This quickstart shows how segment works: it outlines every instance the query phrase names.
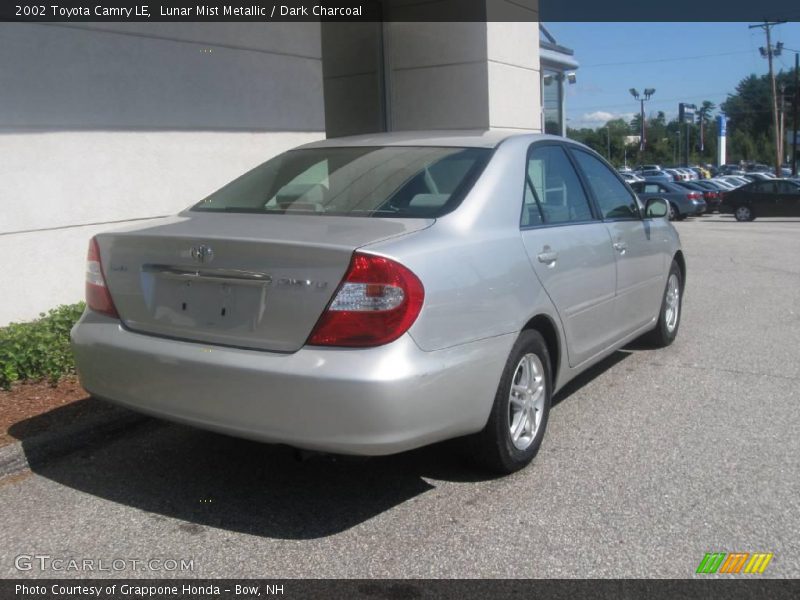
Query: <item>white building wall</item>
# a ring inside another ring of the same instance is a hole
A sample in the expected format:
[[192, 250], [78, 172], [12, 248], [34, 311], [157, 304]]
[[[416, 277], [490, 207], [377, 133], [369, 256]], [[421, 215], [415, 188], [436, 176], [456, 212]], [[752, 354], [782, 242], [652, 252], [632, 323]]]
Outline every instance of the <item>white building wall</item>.
[[28, 319], [58, 304], [75, 302], [83, 297], [83, 272], [87, 241], [93, 234], [129, 220], [172, 214], [195, 202], [239, 174], [287, 148], [325, 136], [319, 24], [269, 24], [217, 23], [44, 25], [46, 24], [0, 24], [0, 277], [3, 283], [0, 298], [0, 324]]

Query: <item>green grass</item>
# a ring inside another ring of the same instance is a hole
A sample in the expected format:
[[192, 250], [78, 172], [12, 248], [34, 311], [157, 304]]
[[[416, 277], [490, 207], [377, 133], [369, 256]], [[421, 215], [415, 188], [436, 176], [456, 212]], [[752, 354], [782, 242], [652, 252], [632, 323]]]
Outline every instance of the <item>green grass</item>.
[[81, 315], [84, 309], [84, 302], [71, 305], [63, 305], [41, 314], [39, 319], [30, 322], [14, 323], [0, 329], [0, 388], [8, 390], [13, 382], [23, 380], [47, 380], [53, 385], [63, 377], [76, 371], [69, 337], [70, 331]]

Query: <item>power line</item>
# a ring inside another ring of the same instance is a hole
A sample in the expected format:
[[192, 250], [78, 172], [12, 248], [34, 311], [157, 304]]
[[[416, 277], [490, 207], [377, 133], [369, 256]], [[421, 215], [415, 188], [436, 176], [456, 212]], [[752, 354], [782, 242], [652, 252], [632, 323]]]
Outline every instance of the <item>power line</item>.
[[637, 61], [614, 62], [610, 63], [582, 64], [581, 68], [594, 67], [621, 66], [669, 62], [688, 60], [694, 60], [702, 58], [718, 57], [745, 54], [751, 54], [751, 50], [747, 50], [743, 51], [739, 51], [722, 53], [708, 54], [688, 56], [668, 58]]
[[[599, 109], [624, 106], [629, 106], [629, 102], [614, 104], [606, 104], [583, 107], [570, 107], [571, 110], [579, 110], [586, 111], [594, 109], [600, 110]], [[720, 92], [710, 92], [696, 93], [692, 92], [690, 95], [693, 97], [699, 97], [718, 96], [723, 94], [728, 95], [732, 93], [728, 90]], [[652, 102], [651, 106], [659, 105], [682, 100], [687, 96], [685, 94], [680, 97], [670, 98], [663, 98]]]

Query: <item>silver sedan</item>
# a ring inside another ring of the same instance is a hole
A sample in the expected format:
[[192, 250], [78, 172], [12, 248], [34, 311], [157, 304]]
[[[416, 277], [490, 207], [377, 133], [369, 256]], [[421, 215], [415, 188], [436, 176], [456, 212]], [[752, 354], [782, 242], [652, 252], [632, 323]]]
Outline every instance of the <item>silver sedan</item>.
[[92, 394], [145, 413], [233, 435], [308, 449], [363, 455], [390, 454], [463, 435], [476, 460], [493, 470], [508, 473], [529, 464], [542, 442], [553, 394], [581, 371], [643, 334], [658, 347], [671, 344], [678, 331], [686, 266], [677, 233], [665, 218], [667, 203], [655, 197], [644, 206], [620, 176], [596, 152], [563, 138], [493, 131], [484, 133], [398, 133], [330, 140], [303, 146], [265, 162], [173, 218], [95, 236], [89, 244], [86, 287], [88, 309], [71, 333], [81, 382]]

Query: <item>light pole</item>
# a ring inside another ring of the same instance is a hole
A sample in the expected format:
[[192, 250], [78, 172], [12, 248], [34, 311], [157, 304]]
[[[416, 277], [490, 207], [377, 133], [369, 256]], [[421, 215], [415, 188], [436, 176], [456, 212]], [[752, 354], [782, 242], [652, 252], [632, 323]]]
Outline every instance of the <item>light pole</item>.
[[657, 91], [653, 88], [645, 88], [641, 96], [635, 88], [630, 88], [629, 92], [630, 92], [634, 99], [640, 102], [640, 119], [641, 123], [640, 138], [640, 152], [643, 153], [646, 148], [646, 128], [644, 106], [644, 102], [650, 99], [650, 97]]
[[679, 103], [679, 126], [685, 122], [685, 151], [683, 164], [684, 168], [689, 166], [690, 154], [690, 124], [694, 123], [696, 112], [696, 105], [687, 103]]
[[607, 134], [607, 159], [610, 163], [611, 159], [611, 146], [610, 133], [610, 129], [608, 125], [606, 126]]

